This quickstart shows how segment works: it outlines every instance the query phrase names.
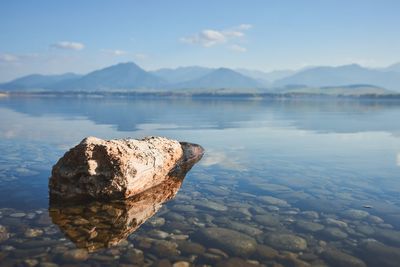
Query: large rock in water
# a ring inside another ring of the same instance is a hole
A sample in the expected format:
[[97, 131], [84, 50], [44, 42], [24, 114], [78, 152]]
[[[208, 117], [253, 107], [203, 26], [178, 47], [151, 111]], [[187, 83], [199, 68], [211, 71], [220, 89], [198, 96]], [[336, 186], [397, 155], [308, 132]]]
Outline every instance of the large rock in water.
[[127, 139], [104, 140], [93, 137], [87, 137], [79, 144], [70, 150], [53, 166], [52, 175], [49, 182], [50, 199], [74, 199], [78, 200], [90, 198], [103, 200], [112, 199], [125, 199], [140, 193], [163, 182], [169, 178], [168, 174], [178, 168], [187, 168], [190, 161], [199, 161], [204, 151], [201, 146], [160, 137], [147, 137], [141, 140]]

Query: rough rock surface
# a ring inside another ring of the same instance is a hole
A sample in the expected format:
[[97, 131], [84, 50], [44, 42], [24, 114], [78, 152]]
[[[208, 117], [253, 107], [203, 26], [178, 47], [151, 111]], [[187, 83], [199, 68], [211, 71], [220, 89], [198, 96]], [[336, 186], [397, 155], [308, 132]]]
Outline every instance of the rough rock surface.
[[79, 144], [70, 150], [53, 166], [52, 175], [49, 182], [50, 197], [54, 199], [82, 199], [86, 198], [103, 199], [118, 199], [129, 198], [161, 183], [168, 179], [168, 174], [183, 163], [203, 155], [203, 150], [200, 146], [176, 141], [161, 137], [147, 137], [141, 140], [127, 139], [104, 140], [94, 137], [87, 137]]

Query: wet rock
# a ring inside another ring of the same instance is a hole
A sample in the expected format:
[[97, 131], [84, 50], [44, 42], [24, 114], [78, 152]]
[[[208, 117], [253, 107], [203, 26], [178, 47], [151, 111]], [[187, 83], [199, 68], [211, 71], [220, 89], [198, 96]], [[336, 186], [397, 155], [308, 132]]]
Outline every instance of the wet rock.
[[10, 217], [15, 218], [21, 218], [26, 216], [26, 213], [20, 212], [16, 212], [18, 213], [13, 213], [9, 215]]
[[353, 256], [332, 248], [330, 248], [324, 251], [323, 250], [322, 257], [329, 263], [333, 265], [331, 266], [346, 267], [366, 267], [366, 264], [361, 260]]
[[300, 220], [296, 222], [296, 227], [301, 230], [304, 231], [311, 232], [315, 232], [320, 231], [325, 228], [324, 227], [322, 224], [312, 222], [303, 220]]
[[73, 261], [71, 262], [79, 261], [83, 261], [87, 260], [89, 255], [87, 250], [85, 249], [72, 249], [74, 250], [69, 250], [63, 253], [63, 259], [66, 261]]
[[4, 242], [4, 241], [8, 240], [10, 235], [9, 234], [7, 231], [7, 229], [2, 225], [0, 225], [0, 243]]
[[375, 231], [371, 226], [365, 225], [358, 225], [356, 228], [357, 231], [363, 234], [368, 235], [372, 235], [376, 232]]
[[156, 267], [172, 267], [172, 266], [171, 262], [167, 259], [163, 259], [159, 260], [156, 262], [155, 263], [153, 266]]
[[264, 232], [255, 227], [251, 226], [247, 224], [242, 223], [233, 221], [229, 221], [227, 224], [227, 227], [234, 230], [245, 233], [246, 234], [251, 236], [255, 236], [259, 235], [263, 233]]
[[170, 241], [162, 240], [158, 240], [156, 241], [155, 241], [152, 247], [152, 251], [157, 255], [161, 257], [170, 257], [177, 256], [180, 254], [178, 250], [177, 249], [178, 245], [175, 243]]
[[376, 228], [375, 235], [377, 238], [385, 241], [391, 244], [396, 246], [400, 246], [400, 231], [398, 231], [390, 229], [386, 229]]
[[148, 137], [141, 140], [127, 139], [104, 140], [93, 137], [88, 137], [69, 151], [54, 165], [49, 183], [51, 199], [83, 199], [88, 197], [98, 199], [116, 199], [127, 198], [142, 192], [163, 182], [168, 178], [167, 174], [174, 168], [179, 166], [181, 161], [188, 161], [202, 156], [204, 150], [199, 146], [159, 137]]
[[272, 233], [273, 234], [268, 234], [266, 237], [265, 242], [271, 246], [277, 249], [280, 249], [292, 251], [302, 251], [306, 249], [307, 248], [307, 244], [306, 240], [298, 236], [292, 234], [288, 234]]
[[190, 267], [190, 263], [185, 261], [177, 261], [179, 262], [175, 262], [172, 266], [173, 267]]
[[150, 230], [152, 231], [148, 232], [148, 236], [153, 238], [160, 239], [164, 239], [168, 237], [169, 235], [169, 233], [159, 230]]
[[167, 219], [173, 221], [184, 221], [185, 219], [186, 218], [182, 215], [181, 215], [178, 213], [170, 211], [170, 212], [167, 213], [163, 216]]
[[371, 215], [367, 217], [367, 220], [372, 223], [376, 224], [380, 224], [384, 223], [384, 220], [381, 218], [377, 216]]
[[43, 234], [43, 230], [40, 229], [36, 229], [31, 228], [27, 229], [24, 233], [24, 236], [30, 238], [32, 238], [40, 236]]
[[174, 205], [173, 208], [175, 211], [186, 212], [195, 212], [197, 211], [194, 205], [190, 205], [176, 204], [178, 205]]
[[308, 219], [315, 220], [313, 219], [318, 219], [319, 217], [318, 213], [314, 211], [304, 211], [300, 213], [302, 214], [301, 215], [306, 218]]
[[368, 212], [361, 210], [354, 209], [350, 209], [343, 212], [343, 216], [348, 218], [351, 219], [356, 220], [360, 220], [365, 218], [370, 215], [369, 214]]
[[264, 260], [271, 260], [275, 258], [279, 255], [278, 251], [277, 251], [271, 247], [264, 245], [257, 245], [256, 252], [257, 257], [258, 257]]
[[202, 245], [197, 243], [186, 241], [179, 241], [178, 244], [178, 249], [184, 254], [192, 254], [199, 255], [203, 253], [204, 253], [205, 249]]
[[279, 217], [275, 215], [269, 214], [265, 214], [261, 215], [258, 215], [254, 216], [254, 220], [260, 224], [264, 226], [268, 226], [272, 227], [277, 226], [280, 224], [279, 219]]
[[261, 265], [251, 263], [240, 258], [229, 258], [231, 259], [224, 260], [220, 262], [218, 262], [217, 267], [256, 267]]
[[347, 223], [336, 219], [331, 218], [327, 218], [325, 221], [327, 225], [333, 226], [341, 228], [346, 228], [348, 227]]
[[226, 211], [227, 209], [227, 207], [226, 206], [216, 202], [207, 200], [202, 200], [204, 201], [198, 201], [200, 202], [196, 203], [196, 206], [206, 209], [212, 210], [215, 211]]
[[58, 267], [59, 265], [55, 263], [49, 262], [41, 262], [39, 265], [39, 267]]
[[393, 267], [398, 267], [400, 262], [400, 249], [397, 247], [388, 246], [374, 240], [367, 240], [361, 243], [361, 248], [363, 251], [363, 255], [366, 259], [368, 265], [372, 266]]
[[260, 196], [258, 199], [266, 204], [271, 205], [273, 205], [281, 207], [288, 207], [289, 205], [286, 201], [281, 199], [270, 196]]
[[148, 222], [151, 226], [156, 227], [160, 227], [164, 225], [165, 223], [165, 219], [161, 217], [159, 217], [153, 218], [155, 217], [151, 218]]
[[38, 265], [39, 263], [39, 261], [35, 259], [26, 259], [25, 261], [24, 259], [24, 264], [28, 267], [33, 267]]
[[136, 249], [132, 249], [128, 251], [123, 255], [122, 254], [121, 260], [124, 262], [134, 264], [141, 266], [143, 265], [144, 261], [144, 256], [143, 251]]
[[204, 228], [199, 230], [194, 234], [194, 238], [199, 240], [199, 241], [203, 242], [209, 246], [215, 246], [224, 250], [234, 255], [248, 256], [255, 251], [257, 242], [251, 237], [242, 233], [224, 228], [216, 227], [212, 227], [210, 228]]
[[323, 234], [329, 238], [336, 240], [347, 238], [348, 235], [344, 232], [338, 228], [334, 227], [328, 227], [323, 230]]

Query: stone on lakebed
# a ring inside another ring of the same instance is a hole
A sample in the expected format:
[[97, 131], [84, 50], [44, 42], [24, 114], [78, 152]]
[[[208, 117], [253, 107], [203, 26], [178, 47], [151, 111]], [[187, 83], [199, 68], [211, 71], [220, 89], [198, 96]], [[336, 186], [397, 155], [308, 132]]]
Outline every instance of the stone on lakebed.
[[49, 183], [50, 197], [54, 199], [84, 199], [88, 198], [97, 199], [125, 199], [145, 191], [169, 179], [169, 174], [177, 169], [188, 168], [186, 172], [201, 158], [204, 152], [203, 148], [198, 145], [169, 139], [161, 137], [147, 137], [141, 140], [131, 139], [123, 139], [105, 140], [94, 137], [87, 137], [81, 143], [71, 149], [53, 166], [52, 173]]

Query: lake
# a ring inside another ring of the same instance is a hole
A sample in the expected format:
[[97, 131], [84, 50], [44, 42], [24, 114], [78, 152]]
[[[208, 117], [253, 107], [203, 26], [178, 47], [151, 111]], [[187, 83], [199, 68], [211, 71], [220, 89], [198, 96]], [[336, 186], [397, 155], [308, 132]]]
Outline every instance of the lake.
[[[73, 264], [92, 266], [115, 265], [136, 266], [254, 266], [308, 266], [399, 266], [400, 255], [400, 102], [379, 100], [309, 100], [305, 99], [279, 100], [202, 99], [172, 98], [77, 97], [1, 97], [0, 103], [0, 266], [51, 266]], [[156, 189], [154, 195], [162, 196], [166, 190], [173, 191], [173, 198], [144, 199], [139, 208], [137, 203], [82, 203], [66, 209], [49, 204], [48, 181], [52, 167], [63, 154], [87, 136], [94, 136], [106, 139], [119, 138], [140, 138], [150, 135], [158, 135], [202, 145], [206, 151], [203, 159], [194, 166], [183, 181]], [[153, 211], [139, 220], [135, 211], [144, 205]], [[133, 214], [134, 219], [126, 217]]]

